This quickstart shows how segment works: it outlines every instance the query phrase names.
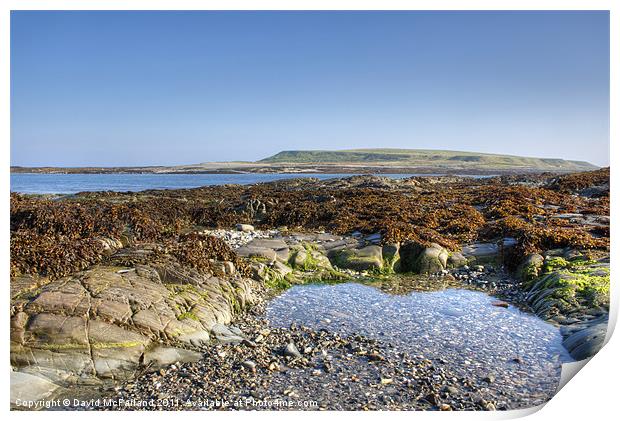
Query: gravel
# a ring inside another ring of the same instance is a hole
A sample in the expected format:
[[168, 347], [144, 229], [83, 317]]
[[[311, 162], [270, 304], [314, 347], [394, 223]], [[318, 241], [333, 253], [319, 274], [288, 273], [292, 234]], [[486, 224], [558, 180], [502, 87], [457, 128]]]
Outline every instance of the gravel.
[[[293, 410], [476, 410], [509, 409], [500, 403], [484, 398], [485, 386], [481, 380], [456, 376], [444, 364], [403, 352], [384, 342], [357, 335], [347, 337], [322, 329], [317, 330], [296, 324], [283, 328], [272, 327], [264, 317], [264, 308], [259, 306], [234, 323], [248, 338], [262, 338], [252, 342], [256, 345], [212, 343], [203, 349], [204, 358], [198, 362], [178, 364], [156, 371], [147, 372], [104, 395], [108, 402], [101, 399], [87, 409], [114, 410], [214, 410], [220, 409]], [[282, 352], [292, 349], [291, 343], [298, 352]]]

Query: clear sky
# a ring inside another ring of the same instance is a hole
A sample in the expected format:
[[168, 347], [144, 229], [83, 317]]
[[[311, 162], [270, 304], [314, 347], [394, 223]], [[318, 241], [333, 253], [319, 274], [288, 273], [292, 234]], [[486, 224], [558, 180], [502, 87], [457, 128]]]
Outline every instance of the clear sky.
[[609, 14], [605, 12], [63, 12], [11, 12], [11, 165], [52, 166], [185, 164], [209, 161], [258, 160], [283, 150], [379, 147], [447, 149], [584, 160], [600, 165], [609, 164]]

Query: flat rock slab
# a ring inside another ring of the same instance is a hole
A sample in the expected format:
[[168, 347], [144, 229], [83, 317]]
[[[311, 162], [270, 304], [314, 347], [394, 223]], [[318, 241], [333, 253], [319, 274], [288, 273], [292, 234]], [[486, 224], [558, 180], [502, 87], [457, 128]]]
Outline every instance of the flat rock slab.
[[14, 405], [24, 401], [34, 401], [44, 399], [50, 396], [59, 386], [48, 380], [38, 376], [13, 370], [10, 375], [10, 402]]
[[198, 352], [174, 347], [169, 347], [159, 346], [144, 353], [144, 364], [153, 363], [153, 366], [158, 368], [179, 362], [194, 362], [198, 361], [202, 358], [202, 354]]
[[499, 253], [499, 248], [497, 244], [493, 243], [476, 243], [465, 246], [462, 250], [462, 254], [467, 257], [469, 256], [478, 257], [484, 257], [496, 255]]
[[607, 330], [607, 321], [605, 321], [591, 325], [568, 335], [563, 342], [564, 347], [568, 350], [572, 357], [578, 360], [582, 360], [591, 357], [597, 353], [603, 346]]
[[[200, 273], [190, 268], [183, 267], [175, 261], [163, 259], [148, 265], [137, 264], [132, 268], [122, 268], [118, 266], [96, 265], [84, 271], [46, 283], [31, 294], [14, 298], [11, 303], [18, 309], [11, 317], [11, 363], [18, 371], [44, 378], [62, 387], [68, 384], [83, 384], [102, 379], [124, 380], [133, 375], [140, 364], [143, 353], [163, 340], [169, 346], [191, 345], [200, 347], [209, 342], [209, 328], [217, 323], [221, 324], [230, 323], [235, 312], [256, 300], [254, 280], [243, 278], [224, 279]], [[244, 340], [238, 335], [223, 332], [222, 339], [231, 342]], [[154, 359], [172, 358], [169, 351]]]
[[343, 240], [338, 240], [330, 242], [326, 242], [321, 244], [326, 251], [338, 250], [346, 248], [354, 248], [359, 245], [359, 241], [354, 239], [341, 239]]
[[[237, 249], [237, 253], [245, 257], [249, 257], [254, 255], [258, 255], [269, 258], [275, 254], [275, 259], [285, 262], [288, 260], [290, 250], [288, 245], [283, 239], [254, 239], [239, 249]], [[249, 255], [245, 256], [247, 252]]]
[[211, 329], [211, 334], [214, 338], [220, 342], [228, 344], [234, 344], [243, 342], [246, 339], [242, 336], [242, 332], [238, 329], [234, 327], [216, 323]]
[[263, 258], [267, 260], [271, 263], [275, 262], [277, 258], [277, 254], [276, 251], [270, 248], [263, 247], [259, 247], [246, 245], [236, 249], [236, 253], [240, 256], [249, 258], [256, 257]]
[[284, 240], [280, 239], [254, 239], [248, 243], [247, 246], [254, 247], [269, 248], [275, 250], [284, 249], [289, 248], [287, 244]]

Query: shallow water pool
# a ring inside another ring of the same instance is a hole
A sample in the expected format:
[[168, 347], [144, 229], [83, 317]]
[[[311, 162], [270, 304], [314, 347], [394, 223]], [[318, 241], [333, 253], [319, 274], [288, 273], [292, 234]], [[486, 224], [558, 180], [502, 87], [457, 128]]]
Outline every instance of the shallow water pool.
[[293, 287], [269, 303], [266, 316], [274, 326], [286, 327], [293, 322], [317, 329], [323, 328], [340, 333], [345, 336], [359, 334], [382, 341], [410, 354], [437, 361], [456, 376], [479, 381], [498, 398], [518, 401], [520, 395], [528, 401], [538, 398], [541, 403], [549, 399], [555, 391], [560, 377], [561, 363], [573, 361], [562, 345], [562, 337], [558, 328], [513, 306], [503, 308], [492, 305], [495, 298], [482, 292], [463, 289], [447, 289], [429, 292], [412, 292], [405, 295], [391, 295], [371, 286], [355, 283], [345, 283], [336, 285], [306, 285]]

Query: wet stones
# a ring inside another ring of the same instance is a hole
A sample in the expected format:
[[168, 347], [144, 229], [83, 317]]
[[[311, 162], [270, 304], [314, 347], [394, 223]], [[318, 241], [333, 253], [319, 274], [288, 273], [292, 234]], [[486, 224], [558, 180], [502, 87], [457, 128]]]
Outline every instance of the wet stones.
[[[295, 409], [369, 410], [388, 409], [412, 409], [443, 410], [484, 409], [469, 397], [470, 387], [452, 383], [457, 379], [447, 371], [441, 370], [430, 361], [395, 351], [390, 347], [359, 335], [345, 337], [325, 331], [317, 331], [302, 325], [296, 325], [289, 328], [273, 328], [259, 347], [251, 348], [220, 344], [212, 345], [206, 349], [203, 360], [179, 364], [162, 371], [146, 373], [134, 381], [126, 383], [111, 393], [115, 398], [130, 399], [148, 399], [153, 397], [197, 401], [204, 401], [224, 396], [232, 400], [283, 396], [317, 401], [315, 406]], [[263, 321], [246, 317], [238, 325], [252, 337], [263, 331]], [[301, 358], [284, 355], [281, 348], [293, 342], [296, 348], [305, 350]], [[234, 409], [226, 406], [207, 406], [201, 407], [181, 405], [174, 410]], [[277, 406], [247, 407], [247, 409], [284, 409]], [[453, 384], [454, 393], [447, 395], [441, 391]], [[369, 362], [366, 354], [377, 356], [376, 361]], [[428, 396], [429, 400], [419, 398]]]

